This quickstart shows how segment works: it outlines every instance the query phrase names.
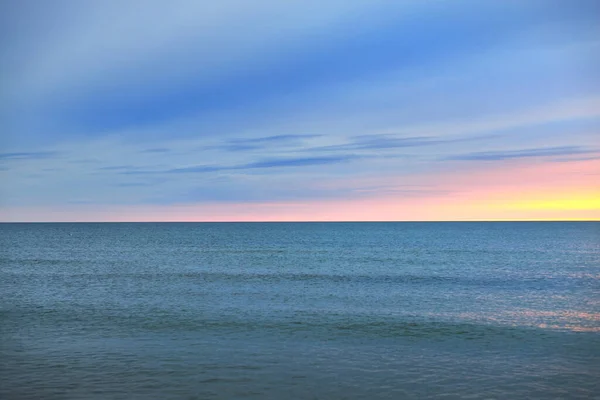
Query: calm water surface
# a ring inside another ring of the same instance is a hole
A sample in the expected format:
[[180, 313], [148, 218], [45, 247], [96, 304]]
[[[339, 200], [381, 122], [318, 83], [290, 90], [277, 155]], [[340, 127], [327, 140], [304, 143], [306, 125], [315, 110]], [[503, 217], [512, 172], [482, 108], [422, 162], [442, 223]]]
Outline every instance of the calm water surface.
[[0, 399], [246, 399], [574, 398], [600, 398], [600, 223], [312, 223], [0, 224]]

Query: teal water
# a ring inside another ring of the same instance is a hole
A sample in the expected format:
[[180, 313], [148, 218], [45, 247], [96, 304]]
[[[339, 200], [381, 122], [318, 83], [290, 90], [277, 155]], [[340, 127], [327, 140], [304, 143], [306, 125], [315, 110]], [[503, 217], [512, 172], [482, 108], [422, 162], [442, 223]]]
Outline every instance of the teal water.
[[566, 398], [600, 398], [600, 223], [531, 223], [238, 223], [56, 224], [0, 224], [0, 399], [243, 399]]

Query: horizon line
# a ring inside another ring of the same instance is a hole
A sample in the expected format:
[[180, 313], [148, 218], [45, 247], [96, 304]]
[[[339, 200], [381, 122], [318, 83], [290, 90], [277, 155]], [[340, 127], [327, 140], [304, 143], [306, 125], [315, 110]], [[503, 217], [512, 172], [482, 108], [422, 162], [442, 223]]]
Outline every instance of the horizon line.
[[111, 223], [115, 224], [122, 223], [127, 223], [131, 224], [136, 223], [142, 224], [147, 223], [250, 223], [342, 223], [458, 223], [481, 222], [600, 222], [600, 219], [488, 219], [474, 219], [472, 220], [304, 220], [293, 220], [271, 221], [267, 220], [263, 221], [258, 220], [254, 221], [235, 220], [229, 221], [224, 220], [220, 221], [200, 220], [196, 221], [179, 221], [175, 220], [171, 221], [95, 221], [92, 220], [88, 221], [0, 221], [0, 224], [33, 224], [88, 223]]

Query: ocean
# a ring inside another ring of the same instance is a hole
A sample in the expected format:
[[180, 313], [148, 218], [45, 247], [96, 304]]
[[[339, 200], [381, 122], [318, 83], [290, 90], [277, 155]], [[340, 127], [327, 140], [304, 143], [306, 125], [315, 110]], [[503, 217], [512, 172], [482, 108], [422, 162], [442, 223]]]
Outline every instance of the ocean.
[[600, 399], [600, 222], [478, 222], [404, 223], [86, 223], [0, 224], [0, 399], [418, 399], [427, 398], [510, 399], [523, 398]]

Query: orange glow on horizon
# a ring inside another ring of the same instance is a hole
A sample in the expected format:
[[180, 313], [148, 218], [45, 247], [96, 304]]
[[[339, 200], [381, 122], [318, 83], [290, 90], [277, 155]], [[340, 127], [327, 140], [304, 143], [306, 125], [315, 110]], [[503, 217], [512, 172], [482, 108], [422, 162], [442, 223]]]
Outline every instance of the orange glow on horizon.
[[583, 220], [600, 221], [600, 188], [595, 183], [600, 164], [597, 160], [579, 162], [559, 163], [533, 163], [526, 165], [513, 163], [501, 167], [491, 165], [474, 173], [457, 170], [452, 172], [431, 174], [426, 176], [409, 177], [414, 181], [434, 186], [437, 192], [424, 192], [416, 196], [406, 196], [390, 191], [386, 194], [370, 192], [364, 197], [349, 199], [236, 203], [214, 203], [128, 206], [116, 206], [80, 205], [48, 209], [22, 208], [10, 212], [0, 211], [0, 221], [92, 221], [138, 222], [149, 221], [213, 222], [338, 221], [500, 221], [505, 220], [546, 221], [553, 220], [576, 221]]

